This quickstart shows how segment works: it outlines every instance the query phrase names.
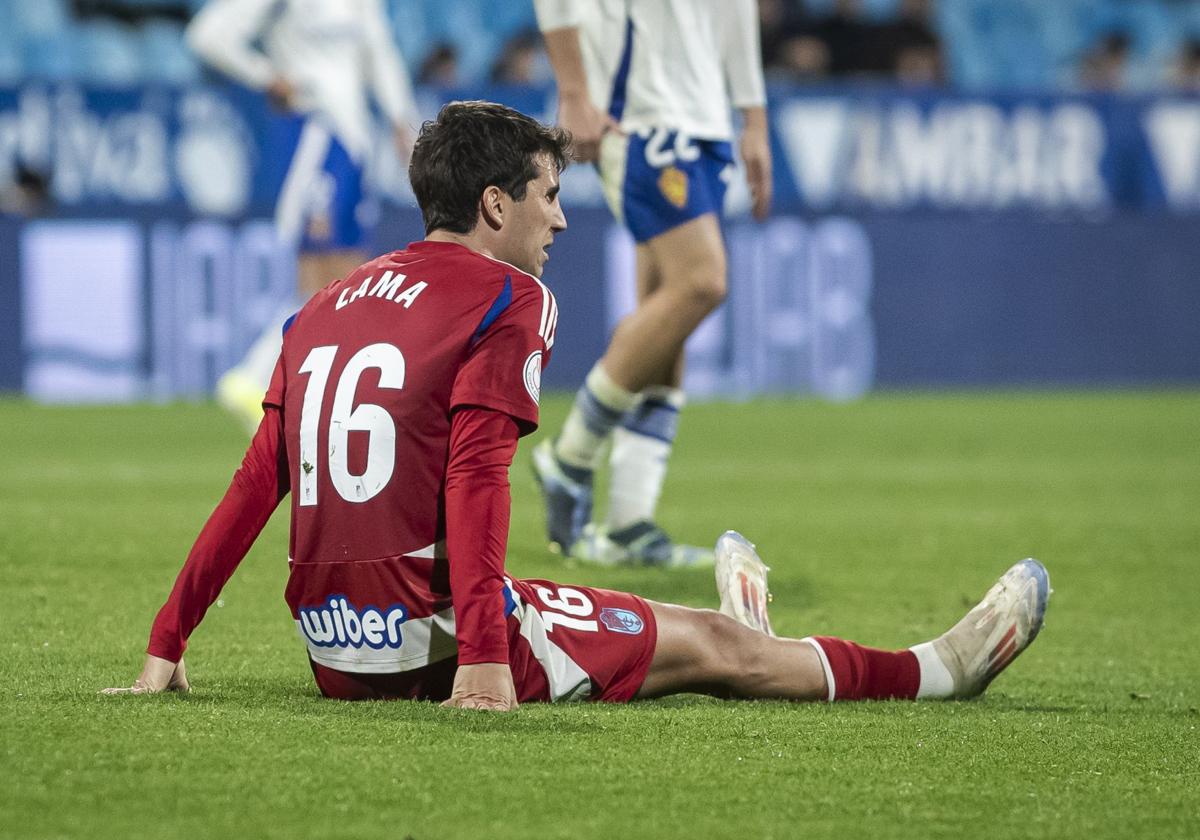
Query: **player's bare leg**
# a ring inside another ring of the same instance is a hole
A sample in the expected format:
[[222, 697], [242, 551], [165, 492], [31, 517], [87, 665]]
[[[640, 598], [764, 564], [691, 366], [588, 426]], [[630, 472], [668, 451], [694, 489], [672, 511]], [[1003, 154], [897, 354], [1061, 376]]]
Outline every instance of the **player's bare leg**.
[[[1048, 575], [1040, 563], [1029, 558], [1011, 567], [962, 620], [935, 640], [901, 651], [878, 650], [833, 637], [810, 637], [800, 640], [774, 637], [715, 611], [651, 603], [658, 628], [655, 655], [638, 697], [652, 697], [681, 692], [698, 692], [724, 697], [777, 698], [797, 700], [930, 699], [970, 698], [979, 694], [1033, 641], [1041, 628], [1050, 591]], [[757, 559], [750, 544], [742, 538], [742, 544]]]
[[642, 246], [656, 267], [660, 283], [618, 326], [600, 363], [616, 385], [632, 393], [637, 393], [656, 382], [676, 361], [685, 341], [705, 317], [723, 302], [726, 292], [726, 256], [717, 219], [714, 214], [706, 214], [654, 237]]
[[[679, 388], [684, 342], [706, 316], [723, 301], [726, 287], [726, 257], [716, 216], [709, 213], [670, 230], [637, 247], [639, 306], [619, 324], [604, 356], [593, 369], [554, 445], [543, 443], [534, 454], [534, 468], [546, 498], [551, 542], [575, 555], [598, 562], [637, 562], [661, 565], [691, 565], [712, 563], [711, 551], [676, 545], [653, 521], [683, 395]], [[608, 525], [585, 529], [591, 513], [591, 477], [599, 462], [602, 446], [615, 431], [613, 497]]]
[[344, 277], [364, 262], [367, 257], [360, 250], [345, 250], [301, 253], [297, 259], [297, 298], [284, 305], [270, 321], [239, 363], [223, 375], [217, 385], [217, 398], [219, 403], [239, 420], [252, 434], [262, 419], [261, 401], [266, 390], [282, 345], [282, 326], [285, 320], [314, 294], [330, 282]]
[[329, 283], [343, 278], [367, 260], [366, 252], [355, 249], [341, 249], [322, 252], [302, 253], [298, 260], [298, 286], [300, 294], [306, 300]]
[[824, 700], [828, 695], [825, 672], [817, 649], [807, 641], [767, 636], [715, 611], [651, 602], [658, 634], [654, 657], [646, 679], [638, 693], [640, 699], [685, 692], [699, 693], [728, 698], [768, 698], [798, 700]]

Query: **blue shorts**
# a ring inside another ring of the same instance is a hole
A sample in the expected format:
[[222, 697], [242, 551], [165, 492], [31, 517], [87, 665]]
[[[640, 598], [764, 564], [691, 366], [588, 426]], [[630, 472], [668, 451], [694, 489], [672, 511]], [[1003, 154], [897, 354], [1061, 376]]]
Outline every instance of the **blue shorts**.
[[726, 141], [697, 140], [678, 132], [657, 129], [629, 136], [611, 132], [603, 138], [598, 166], [608, 203], [614, 214], [631, 232], [637, 242], [642, 243], [666, 231], [707, 213], [721, 215], [729, 176], [733, 168], [732, 145]]
[[318, 120], [305, 115], [277, 115], [272, 126], [268, 148], [272, 158], [269, 164], [274, 172], [279, 188], [275, 219], [281, 239], [297, 246], [302, 253], [363, 248], [367, 234], [362, 223], [364, 190], [362, 162], [354, 161], [340, 141]]

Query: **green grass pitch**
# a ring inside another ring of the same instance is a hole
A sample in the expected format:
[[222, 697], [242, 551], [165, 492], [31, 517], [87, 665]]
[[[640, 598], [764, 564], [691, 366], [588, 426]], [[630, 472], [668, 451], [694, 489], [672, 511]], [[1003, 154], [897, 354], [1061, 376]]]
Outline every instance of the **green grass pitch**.
[[[96, 691], [136, 676], [150, 623], [195, 535], [223, 490], [246, 440], [214, 406], [51, 409], [0, 401], [0, 692], [0, 837], [7, 838], [509, 838], [1189, 838], [1200, 832], [1200, 393], [882, 395], [842, 407], [801, 400], [695, 405], [686, 411], [660, 518], [680, 538], [706, 543], [730, 526], [746, 532], [772, 566], [773, 620], [781, 634], [830, 633], [881, 646], [908, 646], [944, 630], [1010, 563], [1032, 554], [1047, 563], [1055, 590], [1043, 635], [981, 701], [943, 704], [720, 702], [692, 696], [626, 706], [525, 707], [509, 717], [452, 712], [427, 704], [329, 702], [318, 697], [284, 602], [287, 514], [276, 516], [194, 638], [187, 657], [195, 690], [189, 697], [105, 698]], [[692, 605], [716, 605], [710, 573], [572, 568], [547, 552], [525, 442], [515, 467], [510, 572], [613, 587]], [[568, 399], [556, 395], [543, 409], [547, 428], [561, 421]]]

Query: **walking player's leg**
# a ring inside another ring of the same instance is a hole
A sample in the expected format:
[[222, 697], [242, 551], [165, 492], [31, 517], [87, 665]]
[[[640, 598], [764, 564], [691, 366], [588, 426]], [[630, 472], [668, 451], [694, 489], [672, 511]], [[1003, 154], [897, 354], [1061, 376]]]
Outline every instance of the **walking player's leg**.
[[[716, 214], [707, 213], [668, 230], [638, 246], [639, 284], [652, 289], [617, 327], [605, 353], [590, 372], [558, 437], [539, 446], [534, 454], [534, 467], [546, 496], [550, 540], [570, 554], [590, 518], [592, 476], [600, 461], [603, 447], [623, 420], [629, 419], [617, 450], [616, 503], [613, 511], [620, 521], [613, 530], [623, 531], [621, 545], [639, 561], [667, 565], [688, 564], [696, 559], [674, 552], [672, 542], [652, 522], [666, 467], [683, 393], [676, 387], [684, 342], [706, 316], [723, 301], [726, 287], [726, 258]], [[625, 557], [606, 558], [595, 550], [583, 559], [619, 561]], [[621, 461], [632, 468], [622, 474]], [[711, 553], [705, 552], [702, 559], [711, 562]]]
[[726, 257], [716, 214], [708, 213], [654, 237], [639, 248], [657, 269], [660, 284], [634, 311], [619, 324], [600, 363], [618, 385], [628, 391], [636, 393], [659, 380], [674, 363], [685, 341], [705, 317], [721, 304], [726, 294]]
[[[628, 411], [614, 430], [610, 458], [609, 502], [605, 524], [608, 532], [619, 532], [641, 522], [653, 522], [665, 479], [668, 464], [677, 431], [679, 416], [686, 402], [682, 386], [684, 351], [682, 344], [671, 358], [665, 359], [640, 392], [638, 404]], [[648, 244], [637, 247], [637, 298], [640, 306], [660, 290], [668, 267], [659, 265], [653, 248]]]
[[654, 656], [638, 697], [652, 697], [681, 692], [699, 692], [725, 697], [776, 698], [797, 700], [930, 699], [966, 698], [977, 695], [1033, 641], [1041, 627], [1050, 590], [1046, 570], [1033, 559], [1014, 564], [962, 620], [939, 638], [908, 650], [892, 651], [871, 648], [833, 637], [810, 637], [801, 640], [772, 637], [714, 611], [650, 603], [658, 629]]

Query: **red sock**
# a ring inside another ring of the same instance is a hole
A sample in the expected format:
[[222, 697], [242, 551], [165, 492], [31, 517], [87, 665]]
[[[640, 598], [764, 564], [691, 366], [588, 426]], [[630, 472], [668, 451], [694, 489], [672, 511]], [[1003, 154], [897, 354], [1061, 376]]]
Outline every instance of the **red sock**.
[[915, 699], [920, 683], [920, 668], [916, 656], [909, 650], [894, 652], [866, 647], [853, 642], [831, 637], [810, 637], [824, 654], [833, 683], [830, 687], [830, 700], [896, 699]]

